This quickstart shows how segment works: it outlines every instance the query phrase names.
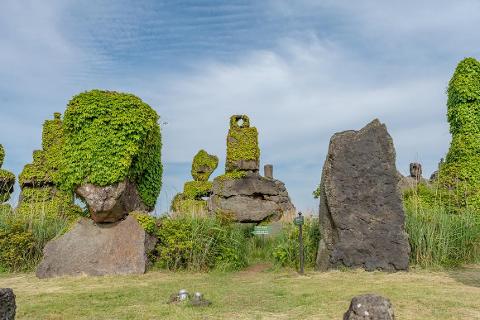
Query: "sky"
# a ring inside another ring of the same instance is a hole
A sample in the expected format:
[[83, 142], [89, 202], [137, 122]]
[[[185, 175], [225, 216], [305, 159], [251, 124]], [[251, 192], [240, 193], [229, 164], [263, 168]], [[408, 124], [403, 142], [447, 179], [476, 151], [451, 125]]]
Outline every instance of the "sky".
[[[284, 181], [297, 210], [318, 212], [318, 201], [311, 195], [319, 182], [330, 138], [335, 132], [361, 128], [375, 118], [386, 124], [395, 144], [398, 170], [407, 175], [410, 162], [422, 162], [425, 176], [429, 177], [448, 150], [450, 139], [446, 117], [446, 89], [457, 63], [465, 57], [480, 57], [480, 0], [377, 1], [309, 0], [243, 0], [239, 1], [199, 0], [99, 0], [95, 1], [65, 0], [0, 0], [0, 142], [6, 149], [4, 168], [19, 174], [24, 165], [32, 161], [32, 151], [40, 148], [42, 124], [56, 112], [62, 112], [73, 95], [94, 88], [134, 93], [157, 111], [160, 116], [163, 143], [162, 158], [164, 165], [163, 187], [155, 213], [165, 212], [173, 195], [182, 190], [184, 181], [191, 180], [190, 169], [193, 156], [200, 148], [217, 155], [221, 161], [214, 177], [223, 173], [229, 117], [234, 114], [247, 114], [258, 131], [262, 164], [274, 164], [274, 177]], [[18, 188], [12, 202], [18, 198]]]

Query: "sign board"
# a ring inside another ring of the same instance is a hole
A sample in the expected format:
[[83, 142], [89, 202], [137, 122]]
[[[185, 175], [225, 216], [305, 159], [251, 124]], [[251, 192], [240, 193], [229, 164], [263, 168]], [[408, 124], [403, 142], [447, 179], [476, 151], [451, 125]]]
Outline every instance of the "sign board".
[[304, 223], [304, 217], [302, 216], [296, 216], [298, 217], [294, 218], [294, 224], [298, 226], [303, 225]]
[[255, 225], [254, 230], [252, 233], [255, 235], [267, 235], [271, 233], [271, 226], [256, 226]]

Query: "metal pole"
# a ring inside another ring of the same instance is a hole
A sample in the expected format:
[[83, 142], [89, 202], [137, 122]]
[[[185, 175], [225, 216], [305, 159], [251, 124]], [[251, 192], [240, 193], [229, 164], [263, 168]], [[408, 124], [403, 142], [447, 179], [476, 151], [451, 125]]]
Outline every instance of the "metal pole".
[[[303, 236], [303, 224], [300, 224], [299, 227], [299, 247], [300, 253], [299, 251], [300, 263], [300, 272], [299, 272], [302, 276], [304, 273], [304, 255]], [[301, 213], [299, 213], [299, 216], [301, 216]]]

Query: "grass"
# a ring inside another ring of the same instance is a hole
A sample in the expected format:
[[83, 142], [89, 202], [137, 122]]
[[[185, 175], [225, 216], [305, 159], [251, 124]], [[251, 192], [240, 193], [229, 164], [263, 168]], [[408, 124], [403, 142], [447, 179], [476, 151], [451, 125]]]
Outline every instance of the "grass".
[[[17, 319], [246, 319], [341, 319], [353, 296], [364, 293], [376, 293], [388, 297], [392, 302], [398, 319], [469, 319], [480, 318], [480, 265], [448, 272], [430, 272], [415, 270], [390, 274], [377, 272], [351, 271], [333, 271], [324, 273], [308, 272], [306, 276], [298, 276], [293, 270], [283, 269], [276, 271], [243, 271], [232, 273], [216, 273], [152, 272], [139, 276], [79, 277], [38, 280], [33, 274], [0, 275], [0, 287], [12, 287], [17, 297]], [[206, 298], [213, 302], [212, 306], [198, 309], [183, 305], [170, 305], [166, 303], [170, 294], [183, 288], [203, 292]]]

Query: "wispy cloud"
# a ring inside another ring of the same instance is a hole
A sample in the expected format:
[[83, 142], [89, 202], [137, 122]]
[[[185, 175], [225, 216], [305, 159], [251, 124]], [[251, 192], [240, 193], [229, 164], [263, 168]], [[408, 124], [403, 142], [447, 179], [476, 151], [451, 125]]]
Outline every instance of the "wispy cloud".
[[228, 116], [237, 113], [247, 113], [259, 130], [263, 162], [275, 164], [275, 175], [285, 181], [296, 204], [301, 209], [317, 207], [310, 193], [318, 183], [330, 136], [337, 131], [360, 128], [376, 116], [387, 124], [396, 144], [399, 168], [405, 172], [411, 160], [422, 160], [426, 172], [431, 172], [447, 150], [450, 138], [445, 117], [445, 89], [456, 63], [465, 56], [480, 56], [480, 35], [476, 29], [480, 14], [479, 1], [405, 1], [396, 3], [376, 1], [240, 1], [230, 5], [220, 1], [197, 2], [145, 1], [138, 2], [101, 0], [95, 6], [73, 1], [51, 1], [47, 3], [8, 0], [0, 3], [0, 142], [7, 146], [7, 161], [5, 165], [19, 173], [23, 164], [31, 161], [31, 151], [40, 146], [41, 123], [55, 111], [62, 111], [72, 94], [95, 87], [135, 93], [154, 107], [168, 124], [163, 127], [165, 175], [159, 210], [167, 209], [168, 201], [189, 177], [189, 163], [198, 149], [204, 148], [224, 159]]

